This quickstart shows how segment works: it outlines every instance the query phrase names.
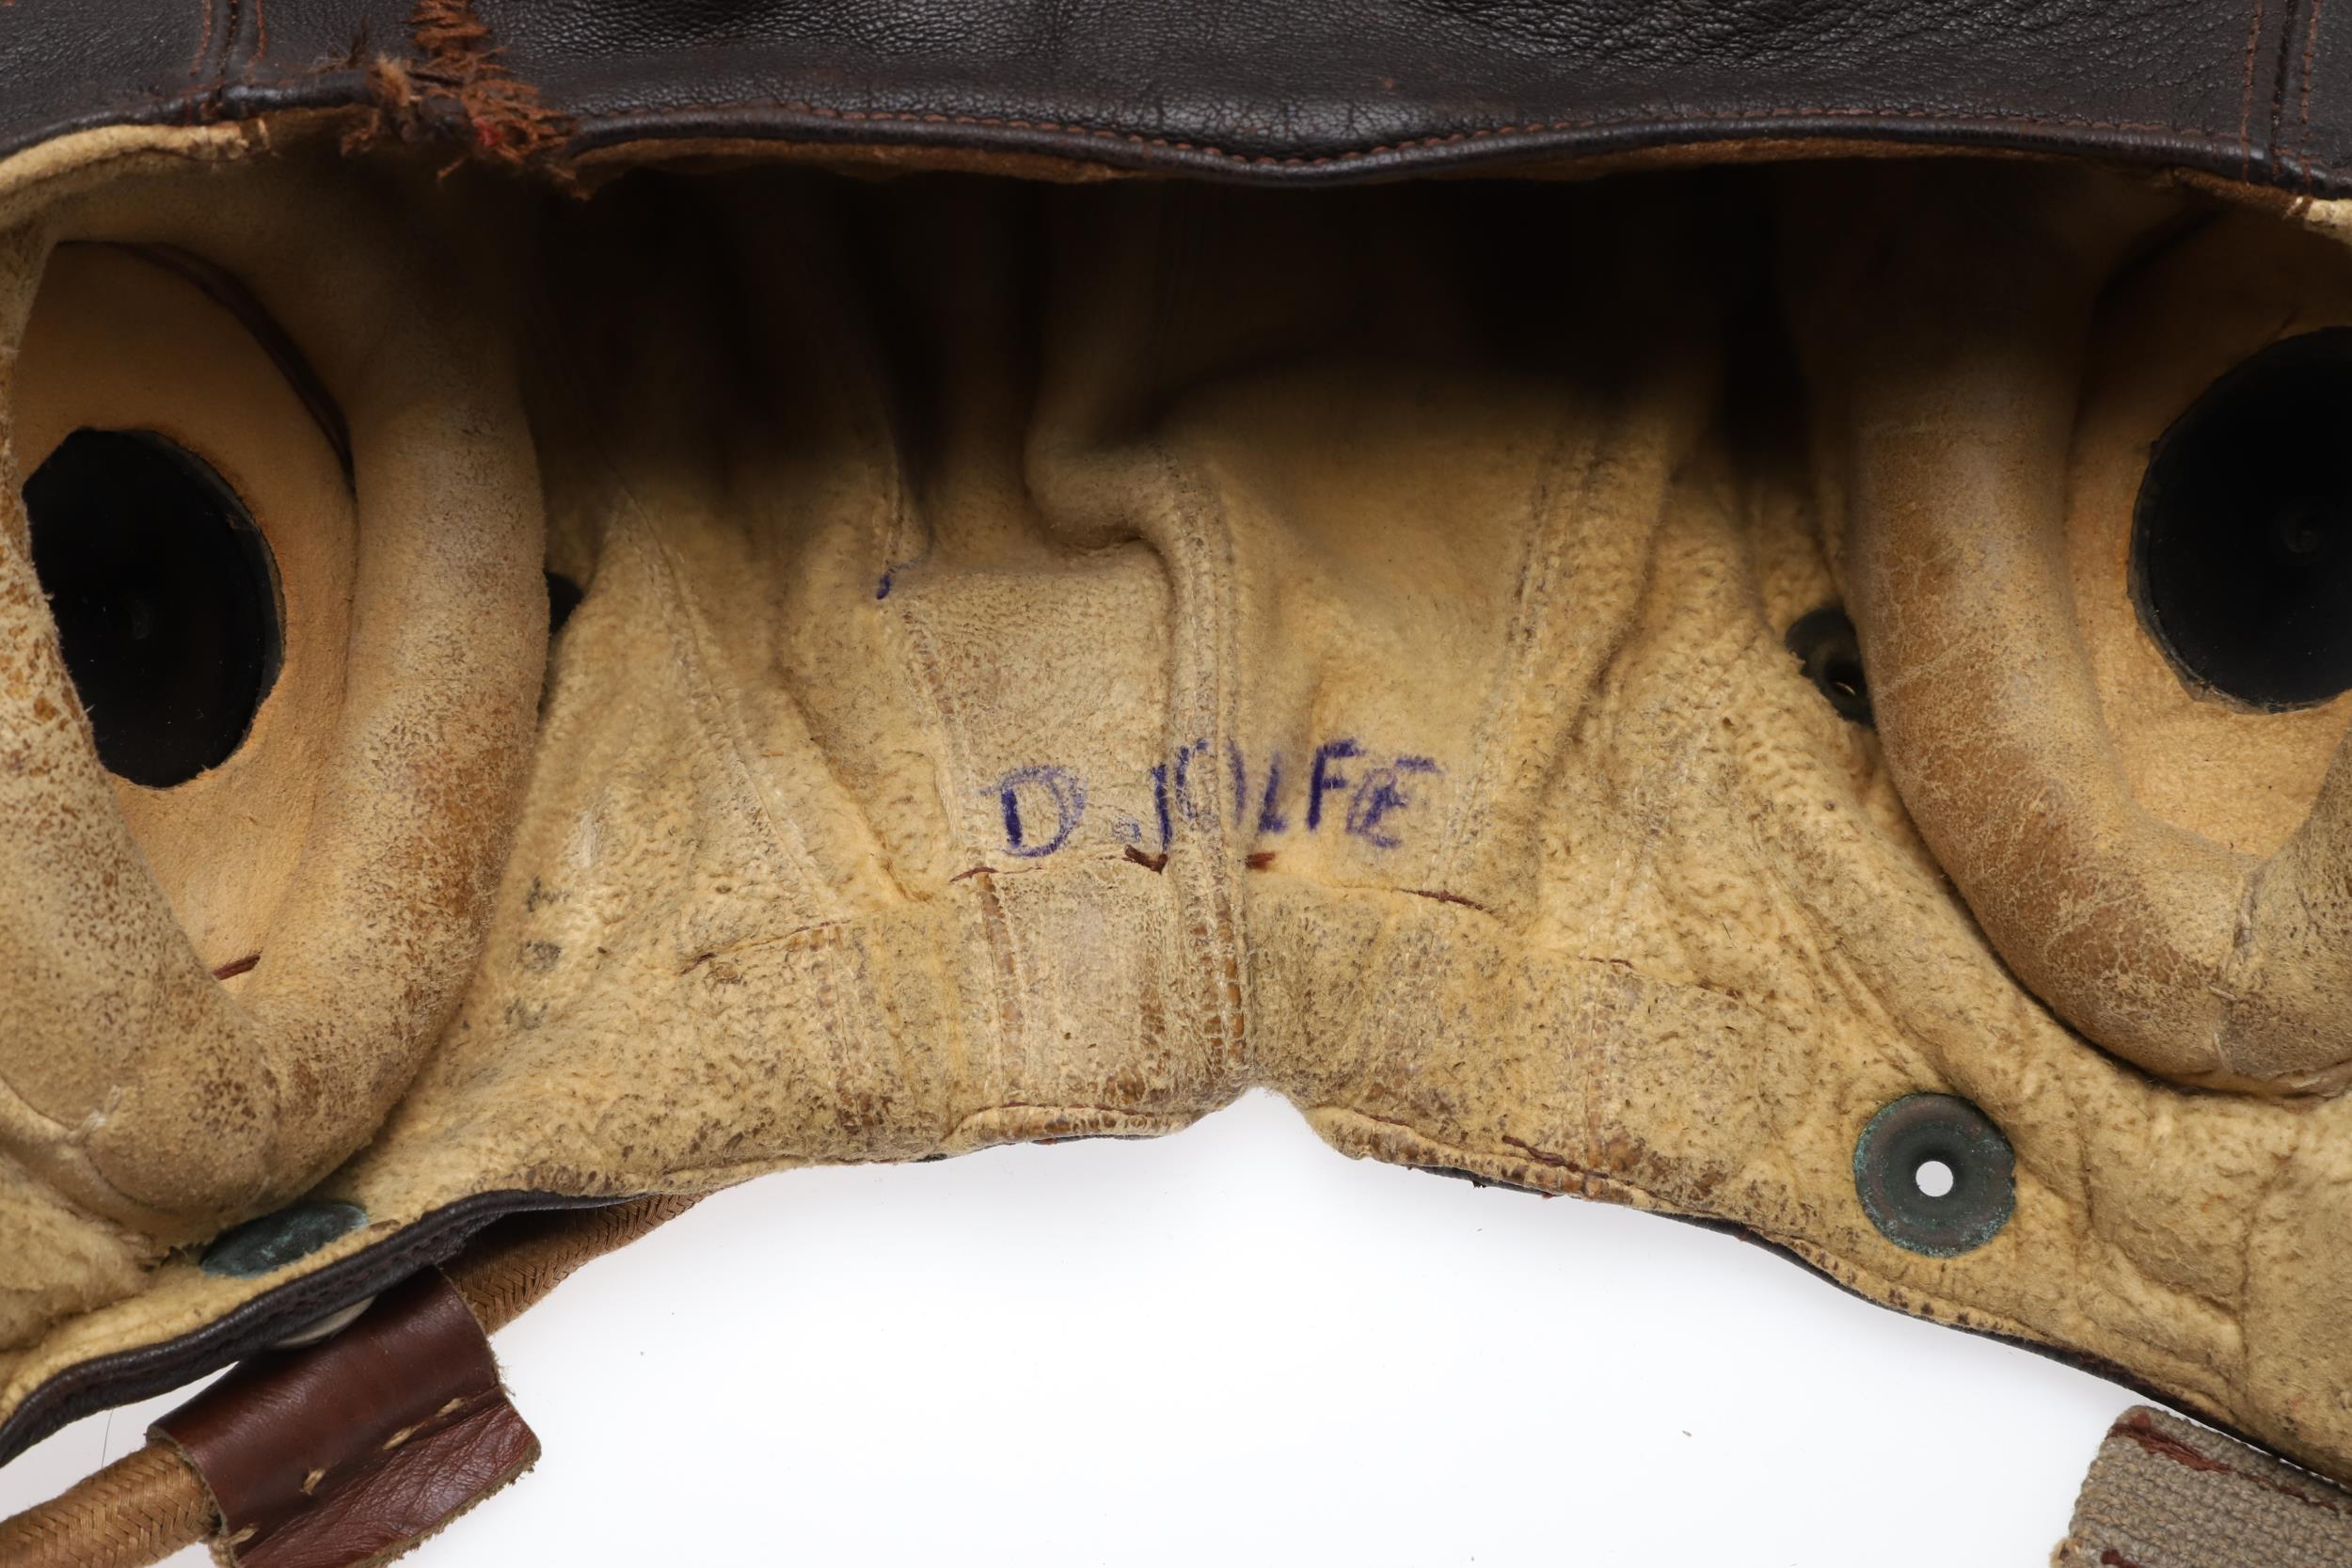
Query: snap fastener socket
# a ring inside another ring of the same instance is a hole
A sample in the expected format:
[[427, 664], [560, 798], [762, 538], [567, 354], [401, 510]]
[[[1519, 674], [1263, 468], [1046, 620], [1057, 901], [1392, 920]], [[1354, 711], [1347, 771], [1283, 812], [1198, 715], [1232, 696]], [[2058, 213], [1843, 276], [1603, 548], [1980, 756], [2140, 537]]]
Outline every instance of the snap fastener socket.
[[303, 1348], [325, 1341], [350, 1326], [373, 1306], [376, 1297], [371, 1294], [326, 1315], [304, 1327], [273, 1343], [270, 1348], [284, 1351]]
[[2007, 1223], [2014, 1208], [2014, 1151], [1999, 1129], [1976, 1106], [1954, 1096], [1922, 1093], [1900, 1098], [1877, 1112], [1858, 1137], [1853, 1157], [1854, 1185], [1865, 1212], [1881, 1234], [1900, 1247], [1928, 1256], [1953, 1257], [1974, 1250], [1993, 1239]]
[[367, 1223], [366, 1211], [346, 1201], [305, 1200], [237, 1226], [218, 1236], [205, 1251], [199, 1265], [203, 1272], [221, 1277], [245, 1278], [262, 1275], [296, 1261]]

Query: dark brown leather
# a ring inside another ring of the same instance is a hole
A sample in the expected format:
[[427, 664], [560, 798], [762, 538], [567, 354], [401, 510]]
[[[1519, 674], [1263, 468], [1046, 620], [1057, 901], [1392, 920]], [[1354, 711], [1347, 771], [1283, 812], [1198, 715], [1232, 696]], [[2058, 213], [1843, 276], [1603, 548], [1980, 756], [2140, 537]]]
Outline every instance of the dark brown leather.
[[[2352, 6], [2312, 0], [1251, 0], [1214, 6], [1147, 0], [1074, 7], [1048, 0], [110, 0], [0, 7], [0, 153], [82, 125], [244, 119], [274, 108], [382, 103], [389, 80], [372, 62], [426, 62], [418, 18], [448, 46], [477, 17], [501, 52], [496, 60], [557, 117], [547, 127], [573, 152], [649, 137], [735, 135], [1034, 151], [1119, 166], [1290, 180], [1372, 176], [1435, 163], [1561, 157], [1710, 142], [1834, 138], [2039, 150], [2176, 166], [2313, 194], [2352, 194]], [[465, 115], [448, 112], [452, 143], [466, 143]]]
[[151, 1429], [184, 1451], [220, 1508], [223, 1545], [238, 1568], [347, 1568], [385, 1561], [519, 1474], [538, 1457], [538, 1441], [506, 1399], [485, 1333], [458, 1293], [437, 1271], [428, 1269], [389, 1291], [350, 1328], [316, 1346], [251, 1358]]

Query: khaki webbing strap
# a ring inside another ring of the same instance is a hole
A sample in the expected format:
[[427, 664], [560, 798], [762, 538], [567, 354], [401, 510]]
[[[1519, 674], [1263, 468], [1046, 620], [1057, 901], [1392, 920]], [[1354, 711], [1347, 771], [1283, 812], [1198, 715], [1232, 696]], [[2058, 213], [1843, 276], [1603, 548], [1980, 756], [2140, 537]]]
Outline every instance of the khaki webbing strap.
[[[218, 1529], [219, 1519], [203, 1485], [178, 1449], [151, 1437], [147, 1446], [112, 1463], [53, 1499], [0, 1523], [0, 1568], [145, 1568], [183, 1547], [205, 1542]], [[693, 1205], [695, 1197], [654, 1197], [604, 1208], [522, 1215], [501, 1223], [443, 1270], [487, 1333], [497, 1331], [554, 1288], [581, 1264], [637, 1239]]]
[[2319, 1478], [2186, 1420], [2146, 1407], [2135, 1407], [2121, 1418], [2107, 1434], [2080, 1493], [2070, 1534], [2054, 1554], [2053, 1568], [2352, 1568], [2352, 1495]]

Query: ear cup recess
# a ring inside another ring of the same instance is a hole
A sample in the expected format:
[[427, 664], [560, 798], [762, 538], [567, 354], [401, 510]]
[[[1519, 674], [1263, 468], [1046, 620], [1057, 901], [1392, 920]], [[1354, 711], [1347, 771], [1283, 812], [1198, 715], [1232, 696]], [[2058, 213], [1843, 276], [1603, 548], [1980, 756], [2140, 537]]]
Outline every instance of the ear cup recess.
[[2352, 469], [2342, 461], [2342, 435], [2352, 422], [2352, 329], [2338, 328], [2288, 339], [2257, 355], [2211, 388], [2159, 441], [2138, 497], [2131, 547], [2133, 588], [2143, 623], [2178, 669], [2201, 687], [2253, 707], [2279, 710], [2322, 704], [2352, 689]]
[[282, 655], [282, 620], [272, 551], [239, 498], [202, 459], [149, 432], [82, 429], [66, 437], [24, 486], [35, 567], [50, 603], [69, 672], [90, 721], [99, 756], [110, 772], [142, 786], [168, 789], [223, 763], [238, 750], [276, 680]]

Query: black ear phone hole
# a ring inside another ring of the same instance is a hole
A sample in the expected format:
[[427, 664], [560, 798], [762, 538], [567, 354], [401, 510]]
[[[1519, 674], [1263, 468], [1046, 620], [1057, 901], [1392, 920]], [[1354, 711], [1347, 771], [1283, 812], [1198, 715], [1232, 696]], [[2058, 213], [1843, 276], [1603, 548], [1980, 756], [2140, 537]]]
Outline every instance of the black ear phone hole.
[[549, 616], [549, 637], [551, 641], [561, 634], [573, 612], [584, 598], [584, 589], [573, 578], [549, 568], [543, 572], [548, 597]]
[[1810, 611], [1788, 627], [1783, 642], [1800, 661], [1804, 673], [1842, 718], [1867, 725], [1875, 721], [1856, 628], [1842, 606], [1831, 605]]
[[81, 429], [69, 436], [24, 484], [34, 567], [49, 601], [66, 664], [92, 729], [99, 757], [109, 771], [135, 784], [160, 790], [186, 782], [234, 755], [278, 677], [283, 656], [282, 612], [275, 561], [262, 534], [231, 487], [202, 459], [152, 432]]
[[2283, 710], [2324, 704], [2352, 689], [2352, 328], [2335, 328], [2287, 339], [2249, 358], [2204, 393], [2157, 441], [2136, 504], [2131, 546], [2131, 587], [2143, 626], [2190, 685], [2258, 709]]

